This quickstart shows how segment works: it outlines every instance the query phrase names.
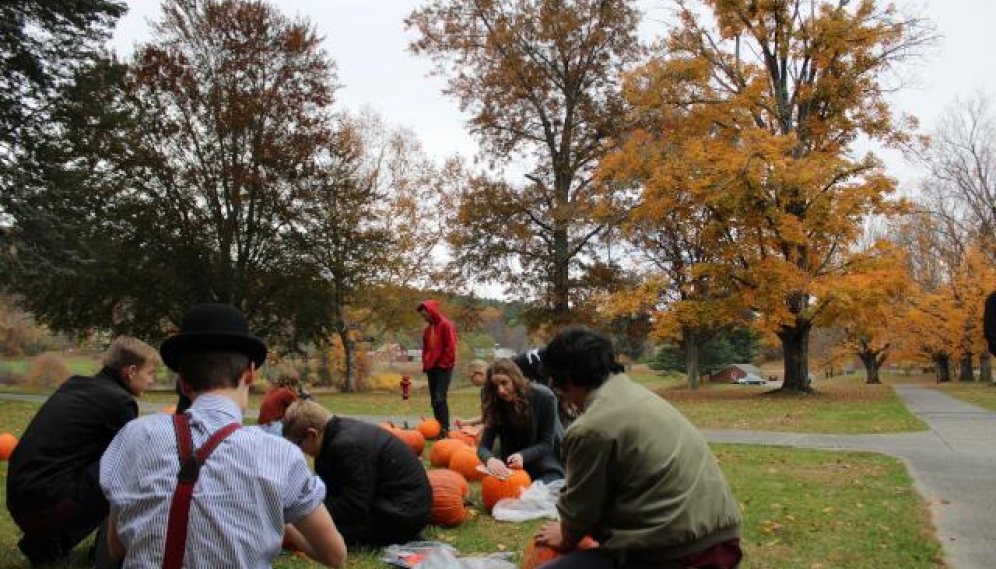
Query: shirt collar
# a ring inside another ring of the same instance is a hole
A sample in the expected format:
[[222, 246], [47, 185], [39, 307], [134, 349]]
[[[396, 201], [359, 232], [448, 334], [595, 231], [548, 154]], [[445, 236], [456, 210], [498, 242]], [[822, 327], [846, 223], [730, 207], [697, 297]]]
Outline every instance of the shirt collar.
[[238, 405], [234, 401], [223, 396], [211, 394], [204, 394], [196, 398], [191, 407], [191, 411], [198, 413], [203, 413], [208, 416], [212, 416], [221, 415], [231, 420], [227, 422], [235, 421], [242, 424], [243, 417], [242, 413]]

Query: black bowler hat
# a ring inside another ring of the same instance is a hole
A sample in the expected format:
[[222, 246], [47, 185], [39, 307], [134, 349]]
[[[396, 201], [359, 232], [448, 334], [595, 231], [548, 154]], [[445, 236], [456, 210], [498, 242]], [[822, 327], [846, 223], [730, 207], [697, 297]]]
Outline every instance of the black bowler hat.
[[227, 304], [209, 303], [195, 306], [188, 311], [181, 322], [180, 332], [164, 341], [159, 348], [163, 362], [173, 371], [178, 371], [180, 359], [188, 353], [209, 351], [234, 352], [245, 354], [255, 363], [257, 369], [265, 363], [267, 352], [265, 343], [250, 332], [248, 324], [242, 313], [233, 306]]

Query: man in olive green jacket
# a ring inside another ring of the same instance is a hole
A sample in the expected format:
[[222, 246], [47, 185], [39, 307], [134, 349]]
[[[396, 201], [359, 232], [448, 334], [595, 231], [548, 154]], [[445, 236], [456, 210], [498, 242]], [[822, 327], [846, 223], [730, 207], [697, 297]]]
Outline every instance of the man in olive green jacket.
[[586, 534], [600, 542], [598, 549], [572, 552], [556, 559], [543, 569], [580, 568], [584, 569], [643, 568], [689, 568], [732, 569], [739, 565], [740, 510], [712, 453], [701, 434], [670, 404], [622, 374], [609, 339], [581, 327], [561, 331], [547, 346], [544, 365], [564, 397], [584, 410], [567, 432], [563, 444], [567, 478], [557, 505], [561, 521], [547, 523], [537, 534], [537, 542], [570, 552]]

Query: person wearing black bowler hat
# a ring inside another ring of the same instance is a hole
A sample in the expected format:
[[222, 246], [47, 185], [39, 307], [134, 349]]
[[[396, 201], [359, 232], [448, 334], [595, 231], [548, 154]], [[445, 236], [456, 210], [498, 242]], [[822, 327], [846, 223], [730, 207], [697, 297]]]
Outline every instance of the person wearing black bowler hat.
[[110, 504], [107, 545], [111, 559], [123, 559], [123, 567], [270, 567], [286, 536], [299, 549], [323, 565], [341, 567], [346, 561], [346, 546], [323, 502], [326, 486], [311, 472], [301, 452], [293, 444], [255, 429], [240, 429], [248, 401], [249, 389], [268, 354], [264, 342], [251, 333], [245, 317], [234, 307], [223, 304], [201, 304], [191, 309], [182, 320], [180, 332], [167, 339], [159, 348], [164, 363], [179, 375], [183, 391], [192, 398], [190, 409], [175, 415], [155, 414], [132, 421], [116, 436], [100, 461], [100, 484]]

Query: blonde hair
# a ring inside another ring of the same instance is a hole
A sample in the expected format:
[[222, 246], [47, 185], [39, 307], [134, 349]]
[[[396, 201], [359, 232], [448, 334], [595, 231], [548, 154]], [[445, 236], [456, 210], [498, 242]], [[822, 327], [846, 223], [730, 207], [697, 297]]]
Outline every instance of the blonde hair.
[[103, 355], [102, 360], [102, 366], [119, 371], [130, 365], [142, 366], [149, 362], [153, 362], [158, 365], [161, 361], [158, 351], [144, 341], [128, 336], [120, 336], [112, 342]]
[[479, 359], [476, 359], [471, 361], [468, 365], [468, 372], [472, 375], [479, 372], [480, 373], [485, 374], [488, 368], [488, 364], [483, 360]]
[[293, 402], [287, 409], [283, 418], [283, 435], [287, 440], [296, 441], [302, 440], [310, 427], [321, 431], [331, 418], [331, 413], [315, 401], [309, 400]]

